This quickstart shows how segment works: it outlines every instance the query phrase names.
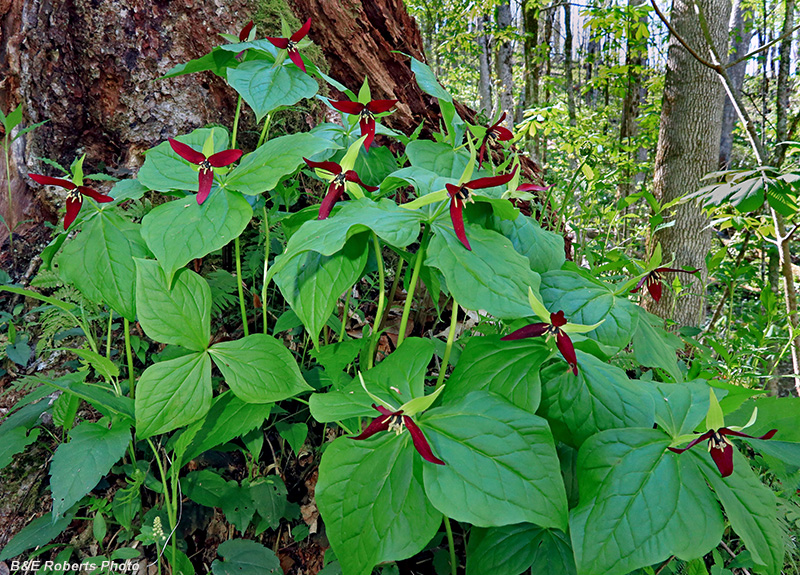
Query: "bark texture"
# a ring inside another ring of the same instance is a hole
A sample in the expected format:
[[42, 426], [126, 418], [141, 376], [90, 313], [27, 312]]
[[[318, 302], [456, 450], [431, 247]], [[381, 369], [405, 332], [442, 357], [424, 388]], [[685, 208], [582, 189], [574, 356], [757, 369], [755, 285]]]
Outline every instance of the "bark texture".
[[479, 48], [479, 86], [480, 108], [488, 117], [491, 113], [493, 108], [492, 97], [491, 49], [490, 44], [490, 39], [486, 31], [491, 19], [488, 15], [482, 15], [478, 17], [478, 36], [477, 40]]
[[776, 136], [776, 157], [782, 158], [785, 152], [781, 149], [786, 147], [782, 142], [786, 140], [789, 133], [788, 117], [790, 109], [790, 96], [791, 90], [789, 73], [790, 69], [793, 36], [791, 32], [794, 25], [794, 15], [796, 4], [796, 0], [785, 0], [784, 7], [785, 15], [781, 33], [784, 37], [780, 44], [779, 55], [779, 67], [777, 81]]
[[[733, 62], [744, 56], [748, 50], [755, 28], [752, 18], [752, 13], [746, 9], [742, 0], [734, 0], [729, 27], [730, 45], [729, 62]], [[719, 160], [719, 169], [727, 169], [730, 165], [733, 140], [732, 131], [737, 119], [734, 107], [726, 94], [723, 113]], [[728, 73], [731, 79], [737, 96], [741, 93], [747, 62], [742, 62], [728, 69]]]
[[[700, 188], [700, 177], [717, 168], [722, 116], [723, 91], [715, 72], [698, 62], [675, 38], [670, 37], [659, 138], [654, 169], [654, 194], [662, 204]], [[677, 206], [673, 226], [662, 229], [651, 238], [651, 244], [661, 243], [665, 261], [674, 260], [674, 267], [688, 266], [701, 270], [696, 280], [684, 273], [681, 279], [687, 289], [676, 302], [672, 290], [665, 290], [659, 305], [645, 297], [647, 308], [661, 317], [674, 319], [679, 325], [700, 325], [705, 313], [705, 286], [708, 274], [704, 259], [710, 248], [711, 231], [706, 228], [708, 219], [693, 202]], [[677, 33], [699, 54], [708, 54], [709, 50], [690, 0], [673, 0], [671, 22]], [[697, 0], [707, 19], [711, 35], [719, 53], [726, 53], [728, 24], [730, 5], [726, 0]]]
[[[507, 128], [512, 129], [515, 114], [514, 106], [513, 49], [511, 41], [506, 38], [502, 38], [496, 42], [496, 71], [498, 84], [497, 95], [497, 104], [498, 110], [493, 116], [497, 116], [500, 112], [506, 112], [508, 115], [505, 122]], [[512, 18], [510, 0], [498, 5], [496, 16], [496, 22], [498, 30], [507, 34], [514, 23]]]
[[[47, 124], [18, 140], [13, 150], [12, 185], [16, 221], [31, 219], [35, 222], [55, 217], [39, 186], [31, 187], [26, 171], [58, 175], [35, 158], [46, 157], [68, 166], [76, 155], [86, 153], [89, 171], [106, 170], [119, 177], [137, 169], [143, 160], [141, 152], [168, 137], [210, 122], [230, 122], [236, 99], [222, 80], [208, 73], [160, 81], [156, 79], [177, 63], [203, 54], [219, 42], [218, 32], [235, 32], [251, 17], [246, 0], [231, 0], [202, 3], [149, 2], [142, 0], [9, 0], [1, 16], [2, 44], [0, 105], [6, 111], [23, 101], [25, 125], [46, 120]], [[0, 203], [0, 212], [7, 213], [4, 196]], [[17, 231], [24, 235], [26, 227]]]

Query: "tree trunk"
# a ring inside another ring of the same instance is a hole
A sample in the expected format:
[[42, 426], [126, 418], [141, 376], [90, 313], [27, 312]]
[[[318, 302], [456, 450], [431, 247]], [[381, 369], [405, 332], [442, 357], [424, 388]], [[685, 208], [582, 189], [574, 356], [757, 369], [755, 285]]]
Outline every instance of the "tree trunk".
[[[659, 138], [655, 163], [654, 194], [662, 204], [700, 188], [700, 178], [717, 167], [721, 129], [723, 91], [715, 72], [698, 62], [675, 38], [670, 37]], [[672, 290], [666, 290], [659, 304], [645, 297], [647, 308], [661, 317], [674, 319], [679, 325], [700, 325], [705, 312], [705, 289], [708, 273], [704, 258], [710, 249], [711, 233], [706, 227], [709, 220], [693, 202], [677, 206], [673, 226], [662, 229], [651, 238], [651, 248], [661, 242], [665, 263], [674, 258], [673, 268], [685, 266], [700, 269], [699, 277], [680, 274], [687, 291], [676, 302]], [[677, 33], [699, 54], [709, 54], [692, 2], [685, 0], [673, 0], [671, 22]], [[711, 35], [719, 53], [727, 53], [727, 25], [731, 5], [725, 0], [697, 0], [707, 19]]]
[[[511, 41], [504, 39], [496, 42], [497, 48], [497, 57], [495, 62], [497, 78], [499, 83], [497, 103], [499, 112], [506, 112], [508, 115], [505, 123], [507, 128], [513, 128], [514, 110], [513, 50]], [[514, 24], [511, 12], [510, 0], [507, 0], [497, 7], [496, 17], [497, 30], [507, 35]]]
[[[525, 70], [525, 90], [524, 107], [528, 109], [538, 106], [541, 74], [541, 59], [538, 41], [539, 37], [539, 15], [538, 8], [532, 0], [524, 0], [522, 7], [525, 37], [524, 46]], [[535, 159], [539, 159], [538, 136], [529, 140], [528, 151]]]
[[486, 28], [490, 22], [490, 15], [482, 15], [478, 17], [478, 36], [477, 40], [479, 47], [479, 86], [480, 108], [487, 116], [491, 115], [493, 107], [492, 98], [491, 50], [489, 36], [486, 32]]
[[[643, 14], [637, 19], [633, 20], [633, 9], [643, 4], [645, 0], [628, 0], [629, 15], [629, 21], [626, 44], [626, 58], [627, 78], [625, 95], [623, 100], [622, 115], [620, 126], [620, 144], [629, 146], [636, 137], [639, 130], [639, 124], [638, 120], [640, 103], [646, 98], [646, 90], [643, 86], [642, 71], [646, 63], [647, 49], [647, 39], [637, 39], [635, 30], [642, 24], [647, 25], [647, 15]], [[633, 172], [628, 171], [618, 187], [617, 194], [617, 201], [627, 197], [643, 179], [644, 174], [637, 170]], [[647, 156], [647, 150], [639, 147], [635, 155], [636, 162], [643, 161]], [[629, 161], [633, 160], [634, 152], [629, 150], [628, 155]]]
[[564, 84], [568, 100], [568, 114], [570, 126], [576, 126], [576, 106], [574, 90], [573, 65], [573, 58], [572, 54], [573, 48], [573, 34], [571, 18], [571, 4], [568, 2], [564, 4], [564, 31], [565, 35], [564, 48], [564, 68], [565, 82]]
[[785, 0], [784, 6], [785, 10], [784, 20], [781, 35], [785, 37], [780, 42], [779, 56], [780, 60], [777, 79], [776, 126], [776, 142], [775, 157], [781, 161], [785, 153], [786, 144], [781, 143], [787, 140], [789, 130], [788, 121], [788, 116], [790, 109], [790, 95], [789, 74], [790, 70], [793, 34], [791, 32], [794, 25], [794, 15], [796, 0]]
[[[731, 48], [728, 61], [732, 62], [742, 57], [747, 53], [754, 31], [752, 15], [750, 10], [746, 9], [742, 0], [734, 0], [729, 27], [729, 34], [731, 42]], [[736, 120], [736, 113], [730, 99], [725, 95], [725, 101], [723, 110], [722, 129], [720, 146], [719, 163], [720, 169], [727, 169], [730, 165], [733, 140], [732, 133]], [[737, 95], [741, 92], [746, 70], [747, 62], [742, 62], [728, 69], [728, 73], [732, 81]]]

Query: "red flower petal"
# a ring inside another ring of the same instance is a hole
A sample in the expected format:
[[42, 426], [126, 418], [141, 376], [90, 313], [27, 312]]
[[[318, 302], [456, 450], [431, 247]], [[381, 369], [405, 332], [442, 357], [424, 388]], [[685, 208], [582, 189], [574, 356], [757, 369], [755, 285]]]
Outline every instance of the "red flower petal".
[[675, 453], [680, 454], [690, 449], [699, 443], [710, 438], [714, 432], [713, 430], [710, 430], [700, 435], [691, 442], [684, 448], [678, 448], [668, 447], [669, 450]]
[[484, 137], [484, 138], [479, 149], [478, 156], [479, 164], [479, 168], [481, 168], [483, 163], [486, 150], [487, 141], [487, 137]]
[[309, 18], [298, 31], [291, 35], [290, 39], [294, 42], [298, 42], [306, 36], [310, 30], [312, 20], [313, 19]]
[[497, 133], [495, 136], [497, 140], [504, 141], [508, 141], [513, 139], [513, 133], [506, 128], [499, 126], [495, 126], [494, 129]]
[[62, 187], [68, 190], [72, 190], [77, 187], [72, 181], [64, 179], [59, 178], [55, 178], [46, 176], [34, 174], [28, 174], [32, 179], [38, 183], [44, 185], [53, 185]]
[[290, 50], [288, 54], [291, 61], [300, 69], [304, 72], [306, 72], [306, 68], [304, 63], [300, 54], [297, 50]]
[[381, 113], [389, 111], [399, 100], [371, 100], [366, 106], [367, 109], [374, 113]]
[[337, 110], [344, 113], [353, 115], [360, 114], [363, 109], [364, 109], [364, 105], [358, 102], [354, 102], [349, 100], [345, 100], [343, 101], [330, 101], [331, 106]]
[[361, 440], [369, 438], [379, 432], [386, 431], [388, 430], [390, 421], [390, 416], [382, 415], [377, 417], [358, 435], [350, 439]]
[[66, 204], [66, 213], [64, 221], [64, 229], [67, 230], [76, 218], [79, 212], [82, 205], [82, 199], [79, 195], [78, 199], [67, 199]]
[[508, 341], [543, 336], [547, 331], [550, 325], [546, 323], [534, 323], [523, 327], [501, 338], [501, 341]]
[[731, 475], [733, 471], [733, 446], [728, 442], [723, 449], [711, 448], [710, 454], [722, 477], [727, 477]]
[[266, 39], [276, 47], [280, 49], [287, 49], [289, 40], [285, 38], [266, 37]]
[[173, 150], [182, 158], [194, 164], [200, 165], [199, 164], [206, 160], [206, 156], [202, 153], [195, 150], [189, 146], [172, 138], [169, 138], [169, 142]]
[[472, 189], [477, 189], [488, 188], [508, 183], [514, 176], [517, 170], [516, 165], [514, 169], [511, 173], [505, 175], [480, 178], [472, 181], [465, 184], [466, 187]]
[[370, 186], [363, 183], [357, 173], [353, 170], [348, 170], [345, 175], [345, 180], [356, 183], [371, 192], [376, 192], [379, 188], [379, 186]]
[[244, 42], [249, 36], [250, 32], [254, 26], [254, 22], [251, 20], [243, 27], [238, 36], [240, 42]]
[[556, 327], [561, 327], [566, 325], [567, 321], [566, 321], [564, 312], [560, 310], [559, 312], [550, 314], [551, 324]]
[[368, 150], [372, 143], [374, 139], [375, 133], [375, 122], [374, 118], [370, 118], [366, 119], [361, 119], [359, 123], [361, 130], [362, 136], [366, 135], [367, 136], [364, 142], [364, 146], [365, 150]]
[[578, 375], [577, 360], [575, 350], [570, 338], [564, 331], [559, 329], [556, 336], [556, 343], [559, 350], [564, 358], [572, 368], [574, 375]]
[[458, 186], [447, 183], [445, 185], [448, 194], [451, 198], [455, 196], [456, 194], [460, 189]]
[[463, 202], [458, 198], [452, 195], [450, 203], [450, 215], [456, 235], [461, 242], [467, 249], [471, 251], [471, 247], [466, 236], [463, 218]]
[[214, 154], [207, 158], [212, 167], [222, 167], [227, 166], [237, 161], [243, 155], [243, 151], [238, 149], [229, 149]]
[[213, 171], [210, 169], [201, 169], [199, 172], [199, 185], [197, 197], [197, 201], [198, 205], [202, 205], [207, 198], [210, 192], [213, 181]]
[[643, 276], [637, 284], [634, 289], [632, 289], [630, 293], [634, 293], [638, 292], [645, 283], [647, 280], [650, 274], [646, 274], [648, 275]]
[[335, 204], [342, 196], [344, 192], [344, 186], [331, 182], [328, 191], [321, 204], [319, 213], [318, 220], [324, 220], [329, 216]]
[[89, 197], [100, 203], [106, 203], [114, 201], [114, 198], [96, 191], [96, 190], [85, 186], [81, 186], [77, 188], [80, 193]]
[[528, 183], [518, 186], [517, 191], [525, 191], [529, 192], [534, 191], [544, 191], [548, 190], [551, 186], [543, 186], [535, 184]]
[[759, 437], [752, 436], [739, 432], [731, 430], [727, 428], [721, 428], [718, 432], [722, 435], [727, 435], [746, 438], [764, 440], [769, 440], [777, 433], [778, 429], [773, 429], [764, 435]]
[[662, 285], [661, 280], [652, 281], [647, 284], [648, 291], [657, 304], [660, 300], [662, 295]]
[[340, 174], [342, 170], [340, 165], [334, 162], [330, 161], [325, 161], [319, 162], [308, 160], [307, 158], [303, 158], [305, 162], [310, 168], [315, 169], [319, 168], [330, 172], [335, 175]]
[[655, 269], [654, 272], [662, 273], [663, 272], [679, 272], [693, 274], [697, 273], [700, 271], [699, 269], [689, 270], [680, 269], [676, 268], [671, 268], [661, 267]]
[[425, 460], [432, 463], [440, 465], [445, 465], [445, 462], [434, 456], [428, 442], [423, 433], [414, 421], [409, 416], [403, 416], [403, 420], [406, 427], [409, 431], [411, 435], [414, 447], [423, 458]]
[[495, 129], [501, 124], [502, 124], [506, 117], [507, 117], [507, 113], [506, 114], [505, 110], [499, 118], [498, 121], [489, 127], [487, 131], [490, 130]]

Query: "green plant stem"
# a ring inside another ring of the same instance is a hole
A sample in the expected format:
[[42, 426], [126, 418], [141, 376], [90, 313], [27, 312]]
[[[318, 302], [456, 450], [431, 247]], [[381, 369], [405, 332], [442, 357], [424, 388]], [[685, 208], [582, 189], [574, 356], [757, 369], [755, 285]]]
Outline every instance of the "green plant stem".
[[455, 551], [453, 534], [452, 529], [449, 518], [446, 516], [444, 516], [444, 523], [446, 531], [448, 542], [450, 556], [451, 570], [451, 575], [457, 575], [457, 570], [456, 555]]
[[438, 389], [443, 384], [454, 342], [457, 324], [458, 306], [457, 301], [453, 297], [451, 320], [446, 344], [445, 353], [441, 365], [435, 388]]
[[174, 537], [174, 533], [177, 523], [177, 508], [175, 499], [170, 497], [169, 491], [170, 487], [167, 480], [167, 476], [159, 454], [156, 448], [149, 437], [146, 441], [150, 446], [155, 456], [160, 475], [163, 488], [163, 493], [168, 516], [171, 542], [172, 556], [171, 565], [175, 566], [176, 552], [176, 542]]
[[262, 292], [261, 296], [262, 302], [263, 326], [263, 333], [268, 335], [267, 291], [268, 285], [267, 279], [269, 267], [270, 247], [270, 232], [268, 212], [266, 205], [263, 208], [265, 244]]
[[399, 330], [397, 344], [399, 348], [405, 338], [405, 334], [414, 294], [417, 282], [421, 269], [430, 232], [430, 226], [426, 226], [423, 236], [418, 249], [410, 283], [408, 288]]
[[128, 318], [123, 318], [126, 356], [128, 369], [129, 387], [129, 394], [131, 399], [135, 399], [135, 376], [134, 371], [130, 337], [130, 324]]
[[236, 265], [236, 273], [240, 308], [242, 317], [244, 335], [246, 338], [249, 334], [248, 322], [243, 290], [243, 285], [241, 269], [241, 265], [240, 242], [239, 237], [236, 237], [234, 241]]
[[259, 147], [268, 139], [268, 135], [271, 123], [271, 118], [272, 114], [268, 114], [265, 119], [264, 125], [261, 132], [258, 142], [257, 147]]
[[106, 352], [106, 358], [110, 360], [111, 350], [111, 344], [112, 324], [113, 312], [109, 307], [109, 318], [107, 331]]
[[231, 148], [236, 148], [237, 137], [242, 103], [242, 98], [240, 94], [237, 100], [231, 138]]
[[405, 262], [401, 257], [400, 259], [395, 272], [395, 276], [389, 293], [388, 303], [385, 309], [378, 329], [383, 329], [392, 304], [394, 300], [401, 276], [402, 276], [402, 272]]
[[340, 331], [338, 341], [340, 343], [343, 341], [346, 330], [346, 322], [348, 318], [349, 306], [351, 295], [352, 293], [352, 289], [348, 289], [347, 291], [343, 309]]
[[382, 248], [377, 236], [373, 231], [372, 237], [375, 250], [379, 276], [379, 296], [378, 305], [373, 325], [373, 332], [371, 335], [371, 339], [368, 358], [368, 369], [372, 368], [374, 361], [375, 352], [380, 335], [380, 324], [383, 316], [383, 312], [385, 304], [385, 296], [384, 292], [385, 286], [385, 271], [384, 262], [382, 254]]
[[9, 147], [9, 131], [7, 130], [5, 134], [5, 143], [4, 148], [7, 186], [8, 201], [7, 204], [7, 212], [8, 216], [6, 224], [9, 234], [9, 247], [12, 258], [12, 262], [15, 262], [15, 255], [13, 243], [13, 229], [12, 225], [13, 211], [13, 202], [11, 185], [10, 168], [9, 164], [10, 160]]

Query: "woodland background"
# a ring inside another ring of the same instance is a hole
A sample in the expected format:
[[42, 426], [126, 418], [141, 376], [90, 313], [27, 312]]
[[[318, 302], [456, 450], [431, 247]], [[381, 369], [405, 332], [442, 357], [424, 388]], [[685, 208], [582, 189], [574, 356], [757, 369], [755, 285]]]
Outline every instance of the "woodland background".
[[[134, 174], [143, 162], [142, 152], [168, 138], [211, 123], [231, 124], [236, 94], [210, 72], [159, 80], [173, 66], [206, 53], [219, 42], [218, 32], [236, 33], [249, 19], [255, 20], [259, 36], [278, 34], [282, 17], [294, 28], [311, 16], [314, 50], [305, 53], [343, 84], [355, 90], [368, 75], [373, 97], [399, 99], [397, 111], [383, 122], [409, 134], [422, 122], [423, 132], [439, 124], [438, 107], [413, 81], [406, 54], [427, 61], [459, 102], [459, 113], [473, 123], [492, 124], [505, 111], [505, 125], [517, 133], [516, 146], [529, 152], [529, 165], [551, 188], [556, 207], [538, 215], [546, 227], [564, 234], [566, 255], [575, 261], [603, 265], [612, 274], [631, 258], [648, 259], [660, 242], [664, 263], [701, 271], [696, 278], [682, 274], [663, 298], [650, 308], [706, 351], [705, 359], [732, 380], [740, 379], [778, 395], [798, 394], [798, 358], [793, 213], [776, 212], [768, 203], [741, 212], [728, 197], [709, 215], [693, 202], [673, 203], [709, 183], [701, 178], [714, 171], [773, 167], [772, 178], [798, 170], [795, 139], [800, 121], [796, 90], [797, 37], [794, 0], [696, 0], [708, 24], [701, 26], [692, 1], [656, 4], [695, 56], [670, 31], [651, 5], [643, 0], [540, 1], [357, 0], [233, 0], [185, 3], [132, 0], [1, 0], [0, 11], [0, 110], [8, 112], [22, 103], [25, 125], [48, 122], [10, 145], [7, 154], [0, 155], [0, 213], [14, 233], [13, 253], [5, 230], [0, 230], [0, 263], [9, 280], [27, 284], [37, 274], [39, 253], [49, 240], [64, 198], [51, 196], [25, 176], [45, 172], [44, 157], [66, 165], [85, 152], [90, 168], [121, 178]], [[19, 528], [14, 519], [35, 511], [36, 502], [24, 500], [35, 477], [18, 484], [1, 498], [11, 503], [0, 511], [0, 546]], [[326, 119], [323, 105], [283, 112], [275, 126], [312, 126]], [[245, 109], [243, 138], [256, 140], [255, 119]], [[741, 111], [726, 97], [726, 85]], [[784, 199], [794, 193], [781, 188]]]

